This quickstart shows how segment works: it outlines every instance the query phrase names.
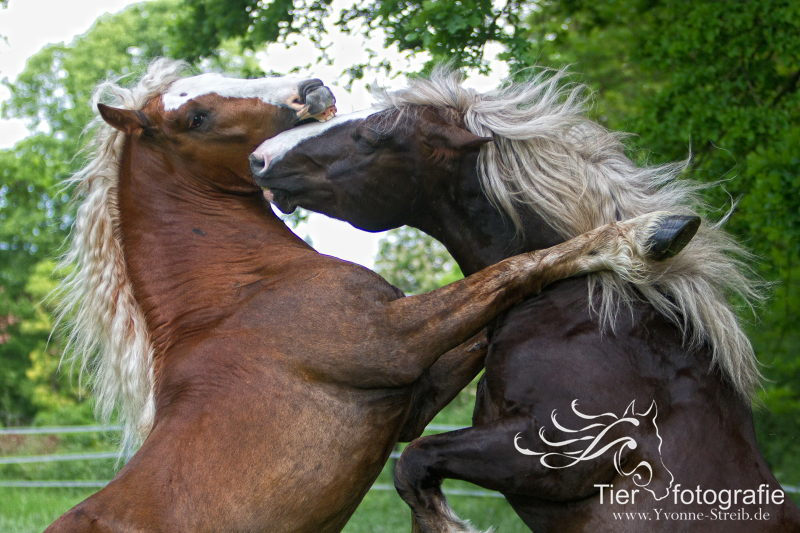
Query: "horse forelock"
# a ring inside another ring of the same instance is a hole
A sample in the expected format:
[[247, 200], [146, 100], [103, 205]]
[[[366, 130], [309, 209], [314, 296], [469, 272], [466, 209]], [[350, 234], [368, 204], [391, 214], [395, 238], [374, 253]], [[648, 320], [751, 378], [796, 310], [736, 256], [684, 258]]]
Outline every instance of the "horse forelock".
[[[509, 83], [484, 95], [462, 86], [462, 74], [441, 66], [435, 69], [429, 79], [418, 78], [410, 81], [408, 88], [393, 92], [377, 90], [374, 94], [381, 105], [405, 113], [421, 107], [434, 107], [450, 114], [457, 113], [470, 132], [495, 139], [481, 148], [478, 164], [482, 185], [491, 202], [523, 233], [520, 211], [532, 208], [566, 239], [609, 223], [656, 211], [695, 215], [702, 205], [697, 193], [705, 186], [678, 178], [687, 162], [638, 167], [625, 155], [620, 134], [612, 132], [583, 116], [589, 93], [583, 85], [566, 83], [566, 71], [543, 70], [524, 83]], [[695, 237], [679, 255], [661, 263], [650, 263], [650, 276], [633, 284], [608, 271], [588, 275], [589, 300], [589, 306], [598, 316], [602, 327], [613, 330], [620, 310], [643, 298], [682, 330], [687, 347], [711, 346], [713, 361], [742, 396], [749, 399], [762, 378], [752, 348], [727, 297], [735, 295], [750, 309], [763, 298], [760, 284], [745, 263], [751, 256], [720, 228], [725, 219], [717, 223], [704, 222]]]
[[[126, 136], [96, 117], [89, 126], [95, 133], [85, 149], [88, 154], [88, 163], [67, 180], [67, 185], [75, 185], [79, 205], [70, 237], [69, 247], [59, 264], [69, 273], [56, 290], [59, 299], [58, 322], [67, 328], [67, 344], [63, 358], [79, 368], [81, 379], [87, 374], [96, 400], [96, 411], [103, 423], [109, 423], [115, 411], [123, 428], [122, 449], [138, 444], [151, 429], [155, 412], [153, 394], [153, 349], [143, 313], [134, 297], [123, 254], [117, 205], [119, 169]], [[187, 70], [187, 63], [162, 58], [153, 61], [138, 82], [131, 88], [122, 87], [114, 81], [106, 81], [98, 86], [92, 98], [93, 109], [100, 102], [126, 109], [141, 109]]]

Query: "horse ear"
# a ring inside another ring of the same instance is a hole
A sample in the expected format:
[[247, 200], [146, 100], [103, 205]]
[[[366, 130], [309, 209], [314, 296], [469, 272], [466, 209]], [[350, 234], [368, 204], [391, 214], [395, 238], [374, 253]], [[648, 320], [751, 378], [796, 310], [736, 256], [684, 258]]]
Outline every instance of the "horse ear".
[[452, 124], [441, 124], [429, 123], [425, 129], [428, 144], [432, 146], [435, 150], [448, 152], [453, 150], [460, 151], [466, 151], [479, 149], [482, 145], [492, 141], [492, 137], [481, 137], [470, 132], [465, 129]]
[[144, 114], [140, 111], [130, 110], [111, 107], [98, 102], [97, 107], [99, 112], [104, 121], [114, 128], [130, 135], [147, 127], [148, 122]]

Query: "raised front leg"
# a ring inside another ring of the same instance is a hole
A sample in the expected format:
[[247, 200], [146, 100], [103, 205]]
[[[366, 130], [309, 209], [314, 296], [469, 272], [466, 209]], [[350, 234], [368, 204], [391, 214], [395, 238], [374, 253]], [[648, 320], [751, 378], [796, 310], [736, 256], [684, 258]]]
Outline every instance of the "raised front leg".
[[485, 330], [441, 357], [424, 373], [414, 386], [414, 394], [408, 418], [399, 435], [398, 442], [408, 442], [420, 436], [435, 415], [451, 402], [463, 388], [467, 386], [483, 368], [488, 349]]
[[[441, 490], [442, 479], [458, 479], [509, 495], [553, 501], [579, 500], [596, 492], [595, 483], [607, 483], [617, 475], [609, 460], [598, 460], [573, 469], [554, 470], [546, 468], [536, 459], [522, 454], [515, 449], [515, 437], [520, 434], [531, 440], [538, 433], [540, 426], [535, 419], [517, 417], [467, 429], [419, 438], [407, 446], [398, 462], [395, 472], [395, 484], [401, 498], [411, 507], [414, 533], [477, 533], [467, 522], [460, 520], [449, 506]], [[561, 436], [550, 430], [549, 436], [557, 440]], [[560, 452], [566, 450], [543, 447], [543, 450]]]
[[637, 217], [628, 221], [605, 225], [551, 248], [509, 258], [464, 279], [428, 293], [387, 302], [373, 314], [370, 330], [378, 357], [365, 362], [361, 371], [369, 377], [369, 386], [404, 386], [415, 382], [442, 355], [477, 333], [498, 314], [554, 281], [572, 276], [600, 270], [612, 270], [627, 280], [647, 276], [647, 255], [654, 249], [659, 258], [676, 254], [690, 239], [697, 227], [696, 218], [676, 217], [660, 212]]

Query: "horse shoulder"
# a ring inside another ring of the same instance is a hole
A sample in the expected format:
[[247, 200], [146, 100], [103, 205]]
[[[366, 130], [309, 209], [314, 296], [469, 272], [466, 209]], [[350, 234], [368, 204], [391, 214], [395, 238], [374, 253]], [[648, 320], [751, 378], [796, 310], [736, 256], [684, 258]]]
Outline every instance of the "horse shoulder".
[[324, 266], [323, 275], [319, 281], [326, 286], [341, 291], [339, 297], [348, 297], [361, 299], [365, 297], [372, 298], [381, 303], [392, 301], [404, 297], [403, 292], [393, 286], [379, 275], [369, 269], [357, 264], [325, 256], [321, 256]]
[[[319, 254], [316, 258], [304, 259], [302, 265], [298, 264], [275, 284], [265, 288], [244, 308], [238, 312], [243, 316], [240, 322], [251, 337], [263, 338], [263, 346], [271, 351], [279, 358], [292, 361], [292, 365], [323, 379], [363, 387], [379, 386], [395, 383], [391, 380], [383, 380], [392, 370], [378, 360], [387, 352], [395, 353], [402, 347], [395, 344], [390, 334], [394, 327], [387, 318], [387, 304], [403, 297], [402, 293], [375, 273], [359, 265]], [[273, 335], [274, 331], [282, 331], [283, 335]]]

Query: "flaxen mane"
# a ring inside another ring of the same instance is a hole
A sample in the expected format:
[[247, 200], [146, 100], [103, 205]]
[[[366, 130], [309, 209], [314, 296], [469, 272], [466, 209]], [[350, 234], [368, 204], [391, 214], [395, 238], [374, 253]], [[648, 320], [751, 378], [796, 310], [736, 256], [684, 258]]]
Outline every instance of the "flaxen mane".
[[[667, 211], [678, 214], [698, 214], [697, 184], [677, 179], [685, 164], [637, 167], [625, 154], [620, 136], [583, 117], [587, 94], [583, 86], [563, 86], [564, 71], [542, 72], [526, 83], [509, 84], [485, 95], [461, 86], [462, 76], [445, 68], [438, 68], [429, 79], [412, 79], [408, 88], [395, 92], [375, 92], [381, 106], [413, 112], [416, 106], [434, 106], [461, 118], [472, 133], [495, 139], [481, 149], [478, 163], [484, 191], [521, 232], [519, 211], [531, 207], [565, 238], [571, 238], [604, 224], [656, 211]], [[652, 266], [653, 274], [645, 281], [627, 284], [614, 273], [605, 272], [589, 275], [589, 292], [599, 294], [599, 316], [602, 324], [613, 327], [620, 306], [642, 297], [681, 328], [689, 342], [695, 346], [706, 343], [713, 349], [713, 360], [743, 396], [750, 397], [761, 378], [754, 352], [727, 298], [735, 294], [748, 304], [760, 300], [759, 288], [741, 259], [747, 255], [718, 225], [704, 221], [696, 236], [679, 256]]]
[[[115, 410], [123, 427], [123, 447], [135, 446], [146, 436], [152, 426], [154, 414], [152, 362], [153, 350], [142, 312], [134, 298], [127, 274], [119, 231], [117, 203], [117, 186], [124, 135], [97, 117], [91, 125], [97, 129], [87, 148], [90, 152], [89, 163], [68, 180], [76, 186], [80, 202], [71, 236], [70, 246], [62, 261], [62, 266], [71, 272], [60, 286], [58, 292], [60, 301], [59, 318], [68, 328], [67, 353], [72, 363], [79, 366], [81, 375], [88, 373], [96, 401], [96, 412], [105, 423], [109, 422]], [[98, 85], [92, 100], [93, 109], [99, 101], [125, 109], [140, 109], [151, 99], [162, 93], [170, 83], [181, 77], [187, 66], [184, 62], [159, 59], [152, 62], [146, 72], [133, 88], [124, 88], [110, 81]]]

